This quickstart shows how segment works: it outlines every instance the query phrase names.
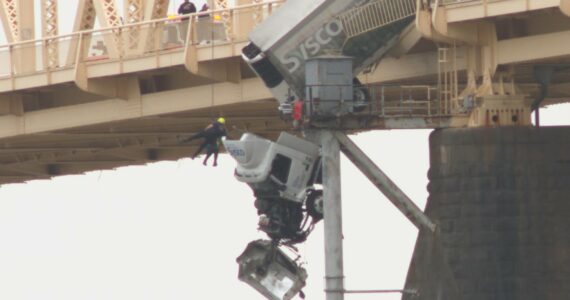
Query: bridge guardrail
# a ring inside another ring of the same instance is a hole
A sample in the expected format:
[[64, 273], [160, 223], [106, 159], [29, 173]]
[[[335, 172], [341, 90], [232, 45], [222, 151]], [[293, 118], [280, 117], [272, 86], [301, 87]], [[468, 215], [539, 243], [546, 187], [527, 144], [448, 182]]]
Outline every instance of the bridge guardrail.
[[[100, 61], [123, 60], [155, 55], [168, 51], [182, 51], [187, 44], [200, 45], [213, 45], [221, 43], [232, 43], [245, 41], [250, 30], [273, 12], [285, 0], [277, 0], [258, 4], [254, 4], [237, 7], [153, 20], [107, 28], [82, 31], [63, 35], [13, 43], [0, 46], [0, 61], [5, 63], [0, 64], [0, 77], [12, 77], [28, 75], [75, 67], [77, 62], [94, 63]], [[57, 46], [58, 51], [54, 53], [48, 52], [48, 44]]]
[[[464, 3], [471, 3], [475, 4], [480, 3], [486, 4], [494, 2], [499, 2], [514, 1], [512, 0], [439, 0], [440, 4], [443, 5], [459, 4]], [[435, 1], [431, 0], [433, 4], [433, 2]]]
[[482, 0], [440, 0], [442, 5], [451, 4], [467, 2], [471, 2], [480, 1]]
[[491, 2], [504, 1], [506, 0], [440, 0], [440, 2], [442, 5], [455, 4], [460, 3], [477, 2], [486, 2], [493, 1]]
[[[465, 111], [462, 108], [452, 109], [450, 102], [442, 101], [436, 86], [424, 85], [404, 85], [382, 84], [375, 84], [373, 85], [350, 86], [353, 90], [353, 100], [341, 100], [346, 94], [346, 86], [339, 85], [332, 87], [338, 89], [338, 100], [325, 100], [312, 97], [309, 91], [309, 98], [305, 104], [305, 112], [310, 118], [319, 116], [319, 112], [322, 112], [322, 107], [329, 111], [336, 111], [341, 112], [346, 111], [346, 107], [357, 106], [354, 110], [354, 114], [363, 116], [388, 117], [408, 117], [412, 116], [417, 117], [435, 117], [455, 115], [464, 115]], [[310, 90], [326, 87], [330, 89], [331, 85], [311, 85], [306, 87]]]

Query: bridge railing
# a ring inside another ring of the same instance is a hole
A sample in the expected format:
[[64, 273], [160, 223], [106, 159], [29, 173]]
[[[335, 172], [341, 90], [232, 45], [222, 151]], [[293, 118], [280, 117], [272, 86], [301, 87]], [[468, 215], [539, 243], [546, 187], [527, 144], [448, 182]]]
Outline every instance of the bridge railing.
[[104, 61], [136, 59], [142, 57], [155, 55], [169, 51], [183, 51], [187, 45], [216, 45], [224, 43], [233, 43], [245, 41], [249, 32], [282, 4], [285, 0], [274, 1], [188, 15], [165, 18], [107, 28], [89, 30], [63, 35], [13, 43], [0, 46], [0, 77], [8, 77], [23, 76], [75, 67], [77, 62], [94, 63]]
[[[440, 0], [440, 3], [444, 5], [447, 4], [463, 3], [468, 2], [483, 2], [483, 0]], [[500, 0], [493, 0], [496, 1], [502, 1]]]
[[470, 4], [483, 4], [485, 5], [489, 3], [495, 2], [516, 1], [518, 0], [421, 0], [419, 1], [424, 1], [428, 6], [432, 8], [437, 5], [446, 5], [461, 4], [465, 3]]
[[445, 103], [441, 101], [437, 94], [437, 87], [426, 85], [399, 85], [379, 84], [377, 85], [370, 85], [362, 87], [366, 92], [370, 102], [368, 108], [365, 112], [383, 117], [396, 116], [418, 116], [423, 117], [443, 115]]
[[[65, 64], [65, 57], [69, 50], [72, 43], [77, 40], [79, 34], [73, 34], [61, 35], [56, 37], [46, 38], [36, 40], [19, 42], [0, 46], [0, 73], [0, 77], [9, 76], [15, 76], [28, 75], [49, 70], [53, 70], [68, 67], [72, 67]], [[57, 45], [56, 48], [50, 45]], [[58, 49], [54, 53], [53, 49]]]
[[[371, 116], [384, 118], [395, 117], [436, 117], [465, 114], [463, 107], [452, 107], [450, 102], [442, 100], [438, 93], [437, 87], [428, 85], [409, 85], [376, 84], [372, 85], [352, 86], [311, 85], [307, 87], [308, 100], [305, 105], [306, 112], [310, 117], [339, 114], [350, 110], [355, 105], [354, 112], [358, 115]], [[326, 88], [326, 92], [319, 93], [318, 90]], [[336, 100], [323, 100], [322, 95], [327, 99], [338, 99]], [[348, 99], [352, 93], [352, 100], [341, 100]]]

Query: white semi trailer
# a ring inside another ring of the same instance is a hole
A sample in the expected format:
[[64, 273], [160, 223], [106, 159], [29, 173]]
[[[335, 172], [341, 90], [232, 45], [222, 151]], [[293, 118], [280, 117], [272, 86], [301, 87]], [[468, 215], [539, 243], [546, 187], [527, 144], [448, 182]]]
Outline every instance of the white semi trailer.
[[394, 45], [402, 31], [413, 22], [416, 9], [416, 0], [288, 0], [272, 15], [254, 29], [249, 36], [250, 43], [242, 49], [242, 57], [265, 83], [279, 103], [281, 109], [290, 107], [289, 102], [294, 99], [306, 99], [305, 84], [305, 64], [307, 60], [318, 56], [334, 54], [351, 57], [353, 61], [353, 73], [358, 74], [382, 57]]

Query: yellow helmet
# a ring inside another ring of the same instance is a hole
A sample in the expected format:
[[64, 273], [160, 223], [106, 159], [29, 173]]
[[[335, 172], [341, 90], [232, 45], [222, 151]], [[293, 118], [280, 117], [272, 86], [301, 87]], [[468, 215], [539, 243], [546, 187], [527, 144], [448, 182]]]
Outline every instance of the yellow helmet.
[[225, 118], [221, 117], [217, 119], [217, 122], [223, 124], [225, 124]]

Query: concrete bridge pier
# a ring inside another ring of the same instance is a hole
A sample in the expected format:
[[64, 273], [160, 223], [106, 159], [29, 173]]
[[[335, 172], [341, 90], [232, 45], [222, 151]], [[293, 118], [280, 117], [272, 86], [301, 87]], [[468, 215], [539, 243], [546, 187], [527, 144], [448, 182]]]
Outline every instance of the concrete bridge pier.
[[570, 294], [570, 198], [570, 127], [539, 127], [515, 127], [454, 129], [435, 130], [430, 137], [429, 197], [426, 209], [427, 216], [438, 224], [439, 230], [434, 234], [424, 231], [420, 232], [408, 274], [405, 288], [417, 290], [418, 295], [403, 295], [404, 300], [428, 300], [444, 299], [467, 300], [537, 300], [566, 300]]

